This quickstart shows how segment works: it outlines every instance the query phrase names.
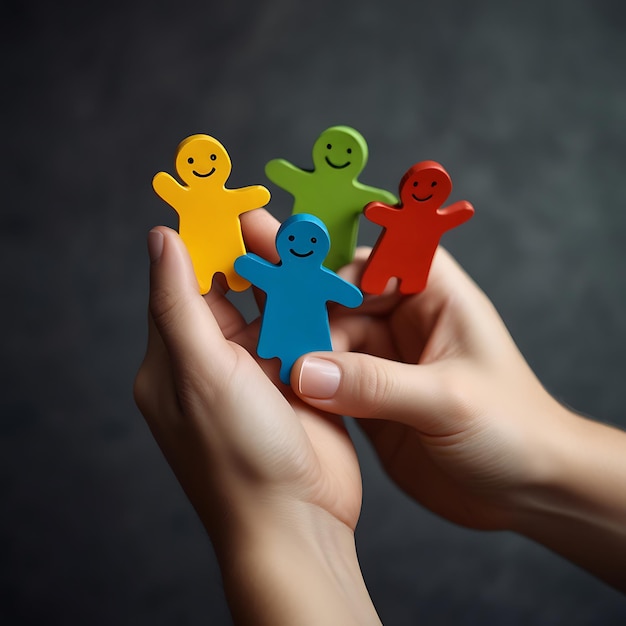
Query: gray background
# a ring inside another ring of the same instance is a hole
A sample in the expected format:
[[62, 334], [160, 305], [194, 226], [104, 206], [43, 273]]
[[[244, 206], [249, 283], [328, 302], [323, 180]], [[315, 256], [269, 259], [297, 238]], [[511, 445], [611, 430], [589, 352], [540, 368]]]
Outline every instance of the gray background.
[[[361, 130], [370, 145], [370, 160], [361, 180], [394, 190], [405, 168], [420, 159], [440, 160], [451, 173], [455, 186], [451, 200], [470, 199], [478, 212], [469, 224], [445, 236], [444, 242], [493, 299], [531, 365], [552, 393], [580, 411], [625, 426], [626, 190], [626, 19], [622, 1], [421, 1], [213, 2], [169, 3], [154, 1], [44, 3], [4, 2], [0, 48], [2, 62], [1, 245], [3, 357], [0, 380], [1, 624], [229, 624], [212, 547], [134, 406], [130, 386], [144, 351], [147, 289], [146, 233], [154, 224], [176, 225], [174, 213], [151, 192], [150, 181], [156, 170], [172, 170], [175, 145], [194, 132], [212, 133], [226, 145], [235, 166], [229, 186], [264, 183], [263, 166], [268, 159], [281, 156], [307, 168], [313, 141], [325, 127], [342, 122]], [[625, 624], [625, 598], [537, 545], [507, 533], [485, 534], [454, 527], [409, 502], [386, 481], [360, 438], [366, 499], [358, 532], [360, 560], [373, 597], [385, 624]], [[289, 212], [289, 196], [273, 187], [272, 211], [282, 220]], [[377, 231], [362, 227], [362, 241], [372, 243]]]

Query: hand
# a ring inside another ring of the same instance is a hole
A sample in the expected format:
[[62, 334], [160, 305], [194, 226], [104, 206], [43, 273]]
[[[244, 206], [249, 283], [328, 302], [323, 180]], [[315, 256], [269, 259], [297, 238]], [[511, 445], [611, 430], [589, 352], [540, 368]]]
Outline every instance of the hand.
[[[149, 335], [147, 353], [136, 378], [135, 391], [136, 400], [162, 450], [199, 514], [208, 527], [213, 527], [220, 517], [217, 511], [230, 507], [238, 490], [250, 491], [262, 498], [268, 495], [318, 506], [353, 529], [360, 511], [361, 493], [359, 468], [351, 442], [341, 419], [310, 407], [299, 400], [289, 389], [279, 383], [274, 362], [258, 363], [253, 356], [258, 336], [258, 321], [249, 325], [225, 297], [223, 286], [217, 282], [206, 296], [200, 296], [191, 264], [183, 243], [174, 231], [159, 226], [150, 233], [152, 248]], [[275, 221], [264, 211], [248, 215], [249, 246], [268, 258], [276, 255], [273, 245]]]
[[[433, 511], [457, 523], [480, 529], [510, 529], [539, 542], [619, 589], [626, 592], [626, 499], [622, 496], [626, 477], [626, 432], [578, 416], [555, 401], [540, 384], [524, 360], [489, 300], [442, 248], [437, 252], [425, 292], [405, 299], [392, 295], [371, 298], [359, 312], [341, 312], [333, 323], [337, 347], [361, 353], [316, 353], [299, 359], [292, 372], [292, 385], [303, 399], [318, 409], [356, 416], [369, 437], [389, 474], [407, 493]], [[347, 278], [358, 279], [363, 259], [346, 269]]]
[[[566, 411], [545, 391], [523, 359], [490, 301], [442, 248], [436, 254], [426, 290], [420, 294], [404, 298], [391, 294], [369, 298], [361, 309], [339, 313], [333, 320], [334, 343], [338, 349], [358, 351], [311, 354], [298, 360], [292, 372], [292, 385], [301, 398], [317, 409], [356, 417], [369, 437], [387, 471], [402, 489], [429, 509], [453, 521], [473, 528], [490, 529], [511, 527], [511, 513], [530, 485], [541, 480], [549, 456], [544, 446], [547, 431], [558, 428]], [[360, 259], [345, 270], [344, 277], [358, 280], [366, 252], [360, 251]]]
[[[310, 407], [279, 382], [276, 362], [259, 363], [254, 359], [259, 323], [248, 324], [224, 296], [223, 284], [216, 280], [207, 296], [201, 296], [184, 243], [175, 232], [161, 226], [150, 232], [151, 277], [148, 349], [135, 381], [135, 399], [163, 452], [211, 536], [223, 573], [227, 594], [237, 623], [271, 624], [314, 623], [379, 623], [364, 585], [355, 552], [353, 533], [361, 507], [361, 484], [357, 457], [341, 418]], [[274, 239], [278, 224], [262, 209], [242, 216], [247, 247], [268, 259], [276, 258]]]

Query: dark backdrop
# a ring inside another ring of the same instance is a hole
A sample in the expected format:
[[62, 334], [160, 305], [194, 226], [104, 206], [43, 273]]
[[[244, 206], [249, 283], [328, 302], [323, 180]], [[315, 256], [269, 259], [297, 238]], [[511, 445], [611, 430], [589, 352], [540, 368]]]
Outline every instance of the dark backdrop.
[[[530, 363], [553, 394], [584, 412], [625, 427], [626, 237], [626, 10], [621, 0], [440, 1], [351, 0], [168, 3], [155, 1], [53, 2], [4, 2], [0, 42], [2, 56], [1, 245], [3, 355], [0, 381], [1, 593], [0, 621], [4, 624], [90, 625], [229, 624], [229, 618], [211, 545], [134, 406], [130, 387], [144, 350], [147, 289], [146, 233], [154, 224], [176, 225], [173, 212], [151, 192], [150, 179], [160, 169], [172, 170], [175, 145], [189, 133], [215, 134], [227, 147], [235, 164], [230, 186], [264, 182], [263, 165], [279, 156], [308, 167], [312, 142], [325, 127], [342, 122], [360, 130], [370, 143], [370, 162], [361, 179], [371, 184], [394, 189], [406, 168], [417, 160], [436, 159], [449, 169], [455, 185], [452, 199], [469, 199], [476, 205], [476, 219], [445, 237], [444, 242], [493, 299]], [[541, 547], [508, 533], [485, 534], [454, 527], [406, 500], [384, 478], [360, 438], [366, 498], [357, 537], [364, 574], [385, 624], [430, 624], [625, 624], [625, 598]], [[287, 195], [275, 189], [271, 209], [282, 220], [290, 209]], [[363, 227], [361, 241], [371, 243], [376, 231]]]

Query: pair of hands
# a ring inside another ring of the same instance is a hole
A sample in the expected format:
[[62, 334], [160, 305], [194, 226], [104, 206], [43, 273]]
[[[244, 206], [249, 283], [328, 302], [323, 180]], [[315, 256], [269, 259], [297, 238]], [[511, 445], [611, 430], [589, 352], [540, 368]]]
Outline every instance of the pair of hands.
[[[174, 231], [161, 227], [150, 232], [151, 277], [148, 349], [135, 383], [135, 398], [165, 456], [213, 539], [226, 536], [245, 521], [255, 503], [272, 515], [289, 517], [295, 508], [312, 507], [354, 531], [361, 507], [361, 484], [358, 460], [340, 415], [357, 417], [389, 474], [406, 493], [431, 510], [455, 522], [474, 528], [507, 528], [513, 525], [517, 499], [546, 470], [541, 453], [541, 434], [548, 417], [558, 414], [556, 402], [545, 392], [521, 356], [489, 300], [442, 248], [435, 255], [427, 290], [409, 298], [390, 293], [368, 298], [358, 310], [331, 310], [334, 352], [304, 355], [293, 368], [290, 388], [279, 383], [277, 363], [254, 358], [259, 322], [248, 324], [228, 300], [217, 280], [208, 295], [201, 297], [185, 246]], [[275, 261], [274, 239], [278, 224], [265, 210], [257, 210], [242, 217], [247, 249]], [[360, 250], [355, 261], [340, 273], [357, 284], [366, 252]]]

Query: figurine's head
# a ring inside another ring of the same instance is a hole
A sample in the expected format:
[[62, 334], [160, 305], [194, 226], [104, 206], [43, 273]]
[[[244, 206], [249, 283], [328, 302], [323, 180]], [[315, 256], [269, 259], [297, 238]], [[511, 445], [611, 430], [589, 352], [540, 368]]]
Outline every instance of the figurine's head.
[[361, 172], [367, 163], [368, 153], [367, 145], [362, 135], [352, 128], [345, 126], [335, 126], [326, 130], [319, 136], [314, 145], [312, 155], [316, 172], [321, 172], [354, 178]]
[[406, 172], [401, 181], [399, 190], [402, 206], [417, 205], [436, 210], [440, 208], [446, 200], [451, 192], [452, 184], [450, 177], [444, 168], [439, 163], [432, 161], [422, 161], [414, 165]]
[[279, 228], [276, 238], [276, 247], [283, 264], [290, 263], [312, 263], [318, 266], [322, 264], [330, 249], [330, 238], [326, 227], [323, 222], [313, 215], [305, 214], [296, 214], [287, 219]]
[[178, 147], [175, 166], [180, 177], [188, 186], [205, 185], [224, 185], [231, 172], [231, 162], [228, 154], [220, 142], [212, 137], [202, 134], [195, 134], [183, 140]]

